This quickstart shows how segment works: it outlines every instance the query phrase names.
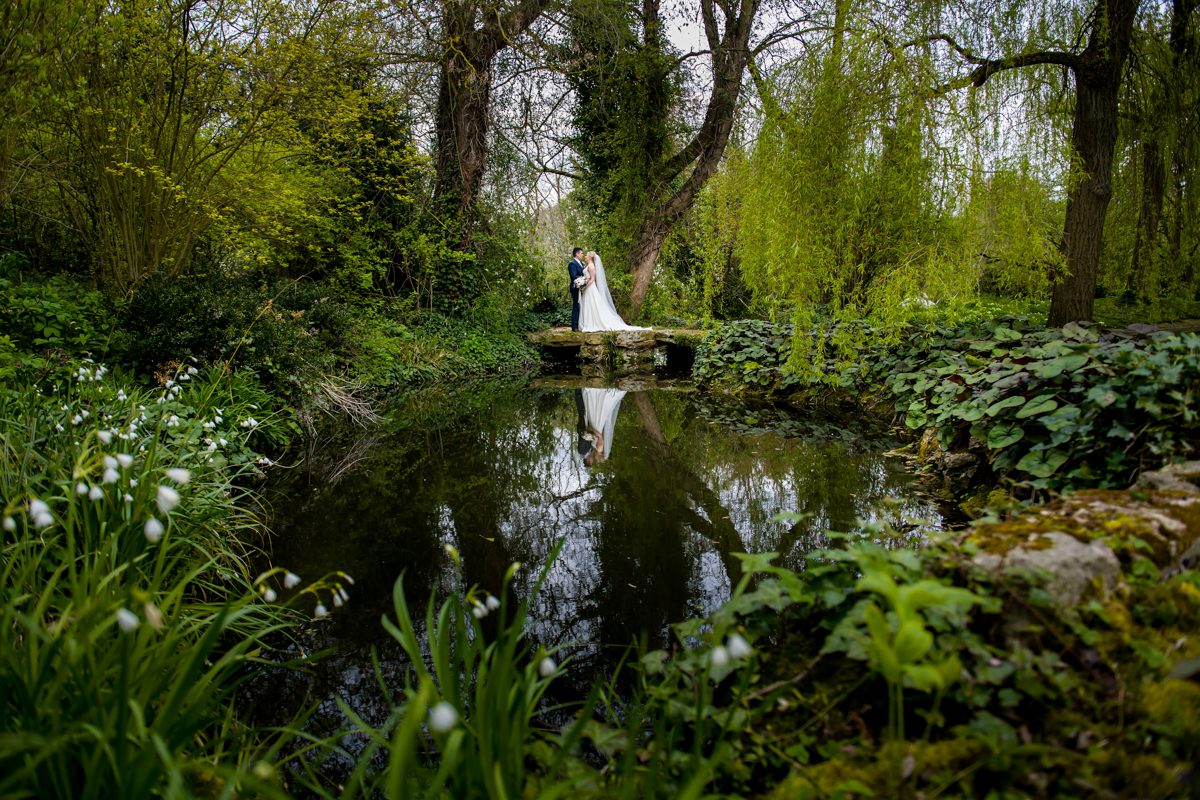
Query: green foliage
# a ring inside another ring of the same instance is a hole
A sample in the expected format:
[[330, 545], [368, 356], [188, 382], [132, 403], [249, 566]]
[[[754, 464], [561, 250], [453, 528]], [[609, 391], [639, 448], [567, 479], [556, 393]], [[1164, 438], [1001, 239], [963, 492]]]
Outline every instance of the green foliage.
[[253, 585], [247, 542], [258, 530], [235, 480], [255, 468], [250, 442], [266, 442], [279, 434], [279, 416], [266, 407], [250, 406], [265, 397], [238, 378], [180, 371], [165, 391], [153, 393], [114, 382], [100, 366], [83, 362], [70, 379], [8, 386], [0, 395], [0, 505], [3, 517], [0, 627], [0, 793], [10, 796], [136, 797], [201, 794], [239, 786], [273, 794], [272, 774], [285, 737], [244, 726], [232, 713], [233, 696], [276, 632], [297, 619], [286, 607], [262, 604]]
[[[854, 334], [879, 343], [847, 370], [827, 361], [814, 378], [788, 370], [791, 328], [756, 321], [732, 323], [715, 330], [698, 353], [694, 373], [698, 380], [748, 393], [827, 393], [830, 385], [888, 401], [911, 430], [935, 429], [942, 447], [965, 450], [971, 442], [983, 443], [993, 470], [1034, 489], [1087, 485], [1126, 485], [1143, 465], [1188, 457], [1195, 452], [1200, 420], [1191, 408], [1200, 389], [1197, 361], [1200, 335], [1158, 333], [1145, 338], [1107, 334], [1102, 338], [1096, 329], [1072, 324], [1061, 330], [1045, 330], [1022, 317], [1001, 317], [973, 323], [912, 325], [893, 346], [867, 328]], [[836, 339], [847, 322], [812, 327], [809, 337]]]
[[[19, 276], [0, 264], [0, 326], [11, 339], [15, 346], [28, 352], [45, 354], [51, 351], [79, 357], [87, 353], [104, 354], [114, 330], [114, 309], [112, 304], [99, 293], [68, 276], [45, 278], [33, 275]], [[11, 264], [16, 259], [11, 256], [4, 260]]]

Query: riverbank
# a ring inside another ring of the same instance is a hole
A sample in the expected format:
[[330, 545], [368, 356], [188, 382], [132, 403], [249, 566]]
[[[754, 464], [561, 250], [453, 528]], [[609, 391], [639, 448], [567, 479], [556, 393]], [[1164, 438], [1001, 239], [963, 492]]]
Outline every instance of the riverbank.
[[[246, 557], [262, 535], [252, 480], [267, 452], [298, 432], [277, 390], [232, 362], [176, 366], [147, 388], [124, 370], [82, 360], [82, 352], [122, 334], [82, 301], [57, 332], [31, 296], [9, 306], [38, 320], [20, 346], [7, 340], [2, 403], [5, 593], [2, 606], [5, 745], [0, 751], [0, 787], [7, 793], [52, 796], [255, 793], [267, 796], [367, 796], [410, 786], [414, 796], [525, 795], [569, 791], [584, 796], [675, 796], [705, 792], [737, 796], [982, 795], [1003, 790], [1027, 796], [1174, 795], [1190, 792], [1200, 743], [1194, 664], [1200, 633], [1200, 578], [1190, 560], [1196, 534], [1192, 489], [1165, 482], [1022, 510], [912, 549], [886, 525], [811, 555], [802, 569], [786, 569], [764, 556], [744, 557], [731, 600], [711, 615], [674, 625], [669, 643], [628, 661], [622, 678], [596, 685], [589, 700], [560, 709], [574, 724], [547, 727], [539, 701], [568, 670], [559, 653], [530, 648], [521, 631], [535, 594], [483, 593], [466, 582], [427, 617], [395, 593], [386, 631], [422, 665], [424, 636], [437, 645], [430, 667], [394, 677], [402, 685], [379, 721], [355, 720], [320, 742], [302, 743], [293, 724], [260, 729], [241, 719], [233, 692], [240, 682], [303, 666], [306, 656], [271, 647], [303, 620], [353, 610], [353, 574], [292, 576], [286, 565], [258, 576]], [[963, 432], [989, 445], [982, 456], [997, 475], [1007, 462], [1031, 494], [1086, 480], [1113, 484], [1167, 448], [1188, 443], [1194, 343], [1185, 337], [1090, 338], [1090, 330], [1071, 331], [1064, 350], [1011, 322], [980, 335], [921, 333], [886, 358], [836, 375], [847, 387], [887, 373], [870, 399], [902, 406], [902, 421], [952, 445]], [[728, 337], [716, 339], [746, 387], [778, 374], [776, 397], [839, 399], [824, 380], [801, 386], [782, 371], [785, 337], [764, 327], [753, 352]], [[1029, 570], [1056, 548], [1092, 554], [1098, 573], [1072, 580], [1078, 595], [1066, 598]], [[328, 782], [319, 768], [347, 733], [369, 742], [343, 789]], [[1020, 465], [1028, 454], [1079, 444], [1088, 473], [1065, 461], [1042, 478]], [[1095, 471], [1102, 445], [1117, 424], [1133, 434], [1108, 473]], [[993, 447], [991, 429], [1018, 420], [1032, 427], [1008, 445]], [[1056, 443], [1050, 421], [1069, 422], [1072, 441]], [[460, 552], [452, 550], [448, 570], [461, 574]], [[500, 576], [504, 589], [519, 567]]]

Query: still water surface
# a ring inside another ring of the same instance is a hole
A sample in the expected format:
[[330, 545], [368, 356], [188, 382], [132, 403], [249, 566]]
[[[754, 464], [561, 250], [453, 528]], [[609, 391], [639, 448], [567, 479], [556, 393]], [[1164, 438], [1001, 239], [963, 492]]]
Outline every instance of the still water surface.
[[[741, 404], [679, 388], [638, 391], [583, 387], [582, 381], [546, 379], [539, 382], [414, 395], [398, 403], [383, 427], [314, 442], [302, 462], [276, 483], [272, 505], [274, 562], [311, 579], [336, 569], [355, 578], [350, 604], [316, 627], [314, 645], [337, 649], [329, 677], [338, 694], [370, 678], [370, 647], [379, 646], [385, 663], [393, 649], [378, 620], [391, 610], [392, 585], [402, 572], [410, 601], [421, 605], [431, 592], [461, 591], [475, 583], [495, 593], [510, 562], [524, 563], [515, 589], [525, 593], [559, 538], [565, 544], [533, 609], [534, 635], [549, 646], [569, 644], [580, 666], [596, 668], [617, 658], [616, 647], [644, 634], [652, 646], [667, 642], [667, 625], [718, 607], [742, 573], [735, 552], [779, 552], [784, 563], [797, 567], [806, 553], [825, 544], [825, 531], [860, 531], [884, 520], [904, 531], [941, 526], [941, 517], [900, 461], [883, 455], [894, 443], [868, 429], [864, 421], [834, 423]], [[444, 551], [447, 544], [461, 553], [461, 573]], [[803, 520], [779, 521], [780, 513], [803, 513]]]

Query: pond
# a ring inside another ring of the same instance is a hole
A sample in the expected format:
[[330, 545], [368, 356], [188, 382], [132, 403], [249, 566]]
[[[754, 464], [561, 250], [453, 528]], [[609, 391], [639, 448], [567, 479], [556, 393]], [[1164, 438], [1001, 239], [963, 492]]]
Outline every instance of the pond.
[[[836, 421], [804, 417], [696, 392], [686, 384], [626, 383], [624, 389], [578, 378], [542, 378], [531, 382], [412, 394], [397, 403], [382, 426], [313, 440], [298, 465], [275, 482], [271, 505], [273, 562], [310, 579], [341, 569], [355, 578], [351, 602], [307, 631], [306, 648], [332, 648], [334, 654], [292, 690], [341, 697], [370, 719], [385, 712], [373, 694], [372, 647], [376, 647], [386, 683], [399, 682], [400, 654], [378, 622], [390, 613], [393, 583], [402, 573], [409, 602], [421, 606], [431, 594], [463, 590], [474, 584], [496, 593], [510, 563], [522, 562], [515, 591], [525, 593], [560, 538], [564, 545], [533, 608], [533, 635], [548, 646], [566, 646], [581, 677], [612, 665], [635, 636], [656, 647], [667, 643], [669, 624], [711, 611], [725, 600], [742, 572], [736, 552], [778, 552], [783, 563], [799, 567], [805, 553], [825, 545], [827, 531], [869, 531], [887, 522], [902, 545], [944, 522], [902, 460], [885, 456], [896, 443], [862, 420]], [[461, 573], [445, 551], [449, 544], [461, 554]]]

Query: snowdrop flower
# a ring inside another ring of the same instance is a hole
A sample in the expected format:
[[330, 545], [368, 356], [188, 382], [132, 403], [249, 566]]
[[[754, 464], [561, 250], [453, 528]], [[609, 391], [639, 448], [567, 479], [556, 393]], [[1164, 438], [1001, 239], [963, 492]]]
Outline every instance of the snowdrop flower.
[[480, 605], [476, 605], [472, 610], [472, 614], [477, 620], [481, 620], [487, 616], [488, 612], [485, 606]]
[[87, 419], [90, 415], [90, 412], [86, 409], [84, 409], [80, 411], [80, 415], [83, 419]]
[[336, 594], [341, 597], [342, 601], [347, 603], [350, 598], [348, 594], [343, 587], [339, 587]]
[[207, 430], [211, 430], [215, 428], [215, 423], [209, 421], [205, 421], [202, 425], [203, 429]]
[[735, 659], [740, 659], [750, 655], [752, 649], [748, 642], [739, 634], [735, 633], [727, 639], [727, 647], [729, 655]]
[[219, 412], [214, 418], [214, 423], [218, 425], [222, 423], [223, 421], [223, 417], [222, 417]]
[[136, 614], [126, 608], [122, 607], [116, 613], [116, 617], [117, 623], [122, 632], [128, 633], [131, 632], [137, 628], [140, 622]]
[[89, 500], [97, 501], [103, 498], [104, 494], [102, 489], [98, 486], [92, 486], [88, 493]]
[[211, 453], [217, 449], [217, 442], [210, 442], [206, 450]]
[[180, 498], [179, 492], [168, 486], [160, 485], [157, 490], [156, 502], [160, 511], [165, 514], [169, 513], [179, 502]]
[[270, 603], [274, 603], [277, 599], [277, 594], [274, 589], [268, 588], [264, 591], [263, 596], [266, 602]]
[[539, 674], [544, 678], [547, 678], [551, 676], [557, 668], [556, 662], [550, 657], [546, 656], [540, 660], [538, 667]]
[[199, 370], [193, 366], [189, 366], [185, 372], [189, 375], [194, 375], [198, 374]]
[[112, 439], [112, 435], [110, 431], [104, 430], [97, 431], [97, 436], [103, 444], [107, 445], [111, 443]]
[[102, 477], [102, 483], [109, 484], [116, 483], [119, 479], [119, 472], [114, 468], [107, 468]]
[[117, 459], [111, 456], [105, 456], [103, 460], [106, 469], [114, 470], [118, 468], [118, 463]]
[[3, 519], [3, 529], [8, 532], [13, 532], [16, 528], [16, 521], [12, 516], [6, 515]]
[[152, 516], [146, 522], [144, 526], [144, 534], [147, 540], [152, 544], [157, 543], [162, 537], [164, 529], [162, 523]]
[[77, 414], [72, 417], [70, 421], [71, 421], [72, 425], [78, 425], [82, 423], [83, 417], [79, 414]]
[[127, 397], [123, 389], [119, 389], [117, 395], [118, 401], [126, 401]]
[[165, 471], [166, 477], [178, 484], [185, 485], [191, 480], [191, 472], [183, 468], [170, 468]]
[[271, 459], [266, 457], [262, 457], [257, 460], [256, 464], [260, 466], [271, 466], [273, 463]]
[[121, 453], [116, 456], [116, 458], [121, 468], [129, 468], [133, 463], [133, 456], [127, 453]]
[[301, 581], [301, 577], [289, 571], [285, 575], [283, 582], [285, 588], [291, 589], [298, 585]]
[[177, 427], [179, 424], [179, 419], [177, 415], [172, 414], [168, 419], [167, 423], [167, 427]]
[[135, 478], [131, 478], [128, 484], [132, 487], [137, 487], [138, 483], [137, 479]]
[[258, 423], [253, 417], [251, 417], [241, 422], [241, 427], [245, 428], [250, 429], [257, 427]]
[[33, 523], [36, 528], [43, 529], [50, 527], [53, 523], [53, 517], [48, 512], [33, 516]]
[[344, 601], [339, 593], [334, 593], [332, 602], [335, 608], [338, 608], [342, 607]]
[[437, 733], [446, 733], [455, 727], [458, 719], [458, 713], [454, 706], [445, 701], [441, 701], [433, 706], [429, 713], [429, 724], [431, 729]]
[[132, 503], [134, 499], [132, 495], [128, 493], [125, 493], [123, 498], [125, 503]]
[[79, 497], [87, 494], [89, 490], [87, 485], [83, 482], [79, 482], [76, 486], [76, 493]]
[[489, 595], [486, 599], [486, 608], [490, 611], [495, 611], [500, 608], [501, 603], [498, 598], [493, 595]]
[[319, 603], [314, 610], [314, 618], [319, 619], [325, 618], [329, 616], [329, 612], [325, 605]]
[[351, 576], [341, 571], [339, 574], [341, 578], [345, 580], [349, 585], [354, 585], [355, 581]]
[[728, 665], [730, 661], [730, 654], [728, 649], [722, 645], [718, 645], [711, 650], [710, 659], [711, 666], [718, 668]]
[[164, 396], [159, 396], [156, 401], [156, 404], [161, 404], [165, 403], [166, 399]]
[[173, 379], [169, 379], [164, 383], [165, 388], [169, 389], [175, 386], [175, 382]]
[[65, 428], [60, 424], [62, 423], [56, 423], [55, 428], [56, 431], [61, 433], [65, 431]]
[[227, 440], [224, 438], [220, 438], [219, 441], [220, 446], [223, 447], [227, 446]]
[[39, 499], [34, 498], [29, 501], [28, 511], [31, 517], [35, 517], [49, 513], [49, 508], [47, 504]]

